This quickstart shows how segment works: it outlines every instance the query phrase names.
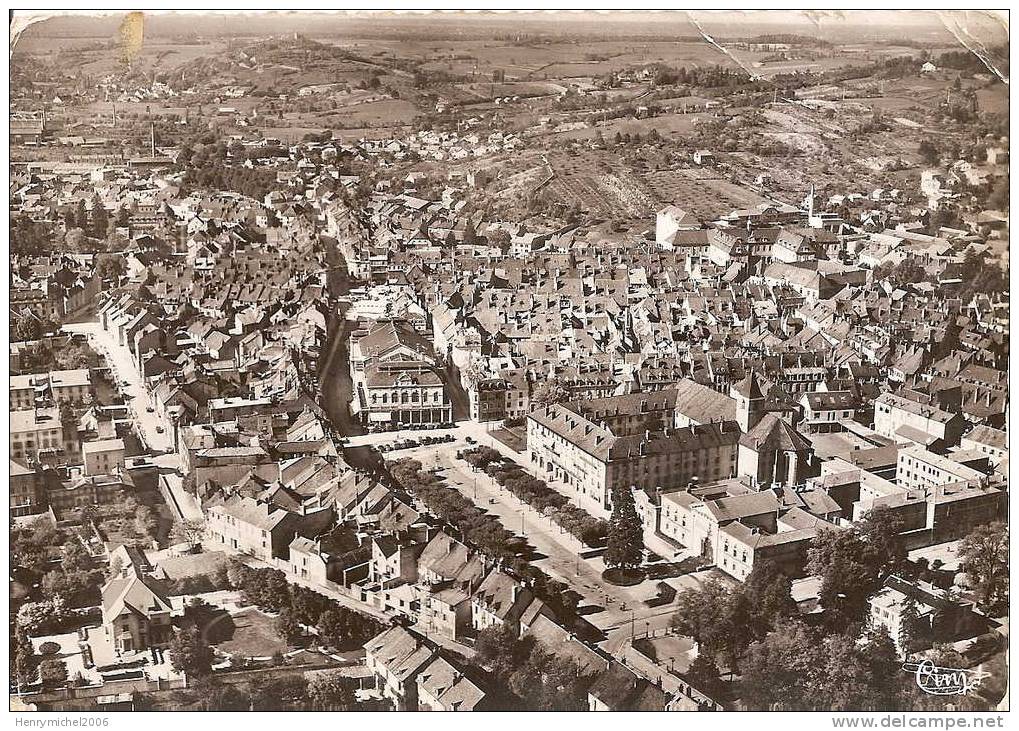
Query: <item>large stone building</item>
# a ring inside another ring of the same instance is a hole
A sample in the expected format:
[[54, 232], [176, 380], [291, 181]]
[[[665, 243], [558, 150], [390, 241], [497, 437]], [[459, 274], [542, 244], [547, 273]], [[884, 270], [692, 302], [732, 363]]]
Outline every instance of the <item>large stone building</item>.
[[817, 471], [813, 462], [811, 444], [787, 422], [770, 412], [740, 438], [738, 456], [739, 474], [749, 476], [757, 483], [789, 484], [794, 485], [802, 482]]
[[905, 488], [924, 488], [955, 483], [966, 483], [972, 485], [987, 485], [989, 480], [987, 472], [974, 468], [973, 464], [981, 464], [987, 467], [987, 457], [970, 453], [973, 459], [965, 460], [966, 453], [962, 452], [963, 459], [952, 459], [956, 455], [943, 456], [914, 445], [900, 450], [898, 456], [896, 475], [897, 484]]
[[124, 468], [125, 462], [125, 445], [122, 439], [117, 438], [113, 439], [104, 439], [82, 443], [82, 453], [84, 465], [84, 475], [89, 476], [104, 475], [118, 472]]
[[351, 374], [355, 392], [352, 409], [366, 424], [390, 428], [421, 424], [435, 425], [452, 421], [452, 405], [447, 395], [443, 376], [431, 344], [408, 323], [400, 321], [376, 324], [366, 333], [351, 336], [350, 356]]
[[738, 580], [745, 580], [757, 562], [770, 560], [791, 576], [802, 575], [808, 545], [820, 528], [835, 528], [834, 522], [840, 511], [838, 504], [822, 491], [812, 490], [799, 492], [781, 488], [753, 491], [742, 480], [728, 480], [716, 484], [661, 493], [657, 532], [685, 549], [705, 558]]
[[916, 443], [932, 446], [935, 441], [942, 447], [950, 447], [958, 444], [966, 421], [961, 414], [948, 412], [934, 406], [890, 393], [884, 393], [875, 400], [874, 429], [880, 435], [891, 439], [912, 441]]
[[271, 564], [276, 558], [289, 559], [289, 547], [299, 533], [308, 537], [316, 536], [331, 524], [335, 515], [332, 510], [322, 510], [304, 515], [281, 509], [270, 503], [239, 495], [232, 495], [225, 498], [215, 498], [206, 509], [206, 545], [213, 550], [247, 554]]
[[528, 415], [528, 446], [532, 465], [540, 475], [562, 482], [574, 491], [580, 506], [602, 513], [611, 511], [613, 491], [619, 488], [666, 488], [684, 486], [693, 480], [712, 481], [735, 475], [737, 468], [737, 447], [741, 433], [735, 421], [721, 421], [678, 428], [662, 422], [665, 409], [651, 410], [658, 393], [600, 399], [585, 406], [578, 403], [552, 405], [534, 410]]
[[93, 390], [89, 369], [71, 369], [73, 370], [52, 371], [49, 375], [49, 389], [53, 402], [77, 404], [83, 403]]
[[731, 398], [685, 378], [672, 389], [572, 402], [536, 409], [528, 415], [528, 445], [531, 463], [540, 476], [562, 482], [575, 491], [579, 504], [600, 514], [611, 510], [613, 490], [624, 487], [667, 490], [698, 482], [702, 484], [737, 476], [748, 476], [756, 483], [797, 484], [818, 472], [809, 442], [783, 417], [789, 414], [782, 405], [769, 402], [752, 371], [742, 382], [733, 385]]
[[9, 390], [10, 398], [10, 411], [32, 409], [38, 401], [43, 402], [81, 404], [85, 402], [92, 393], [91, 375], [89, 369], [75, 369], [32, 374], [10, 376]]

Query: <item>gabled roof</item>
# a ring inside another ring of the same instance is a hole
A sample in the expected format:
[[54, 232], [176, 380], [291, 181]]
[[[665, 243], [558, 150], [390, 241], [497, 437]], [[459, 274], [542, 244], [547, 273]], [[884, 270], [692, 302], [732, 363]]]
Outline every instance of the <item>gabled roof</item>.
[[773, 490], [766, 490], [759, 492], [753, 492], [741, 495], [729, 496], [707, 501], [704, 504], [706, 508], [718, 522], [724, 522], [776, 512], [782, 507], [782, 503]]
[[481, 584], [473, 596], [473, 600], [481, 604], [503, 621], [517, 621], [534, 599], [533, 594], [530, 590], [512, 577], [500, 571], [492, 571]]
[[368, 641], [364, 646], [366, 653], [374, 657], [376, 662], [386, 668], [389, 673], [401, 681], [405, 681], [414, 676], [435, 656], [434, 651], [424, 644], [424, 640], [402, 626], [395, 626]]
[[293, 514], [285, 510], [278, 509], [273, 505], [260, 502], [254, 499], [238, 495], [234, 495], [217, 505], [212, 505], [209, 510], [216, 510], [232, 517], [239, 521], [255, 527], [262, 530], [271, 531]]
[[12, 458], [10, 460], [9, 473], [10, 477], [24, 476], [35, 474], [33, 470], [26, 466], [22, 463]]
[[128, 569], [128, 576], [113, 577], [102, 589], [102, 609], [105, 622], [109, 622], [127, 611], [148, 619], [155, 613], [170, 612], [172, 608], [169, 600], [153, 580], [142, 575], [136, 566]]
[[442, 657], [435, 657], [418, 675], [417, 681], [419, 688], [423, 689], [449, 711], [472, 711], [485, 699], [485, 692], [475, 683], [464, 675], [464, 673]]
[[805, 451], [811, 449], [810, 442], [801, 435], [790, 425], [774, 413], [768, 413], [746, 434], [740, 440], [740, 445], [755, 449], [767, 448], [785, 451]]

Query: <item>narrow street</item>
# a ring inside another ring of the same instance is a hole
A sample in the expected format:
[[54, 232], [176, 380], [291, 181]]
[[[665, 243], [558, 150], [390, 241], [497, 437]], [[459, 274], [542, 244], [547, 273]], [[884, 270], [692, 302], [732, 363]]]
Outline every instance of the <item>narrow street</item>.
[[155, 412], [147, 389], [139, 372], [136, 368], [128, 348], [117, 343], [114, 335], [102, 329], [98, 321], [65, 324], [63, 331], [85, 334], [94, 350], [105, 358], [113, 376], [117, 391], [126, 399], [137, 433], [150, 454], [145, 457], [159, 469], [159, 483], [174, 521], [202, 521], [203, 515], [199, 502], [183, 488], [183, 466], [179, 454], [172, 446], [172, 425]]
[[[129, 349], [117, 343], [114, 335], [102, 329], [98, 321], [65, 324], [61, 330], [71, 333], [85, 334], [88, 338], [91, 346], [96, 352], [105, 357], [113, 375], [118, 391], [125, 397], [137, 428], [139, 436], [149, 450], [159, 453], [172, 453], [172, 436], [170, 424], [152, 410], [152, 404], [140, 373], [135, 366]], [[179, 460], [175, 460], [174, 467], [180, 469]]]
[[328, 260], [327, 285], [330, 297], [337, 303], [335, 309], [330, 311], [327, 323], [329, 344], [320, 368], [319, 379], [321, 394], [321, 404], [337, 432], [344, 436], [364, 434], [364, 430], [358, 422], [351, 417], [349, 405], [353, 397], [353, 387], [348, 368], [349, 354], [348, 340], [351, 324], [344, 316], [350, 303], [346, 300], [350, 290], [350, 279], [346, 263], [335, 241], [327, 237], [322, 237]]

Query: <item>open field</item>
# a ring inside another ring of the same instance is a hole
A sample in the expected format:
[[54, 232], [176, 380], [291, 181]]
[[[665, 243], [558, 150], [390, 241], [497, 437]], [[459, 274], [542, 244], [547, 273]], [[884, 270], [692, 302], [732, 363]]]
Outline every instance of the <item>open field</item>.
[[381, 137], [404, 134], [403, 128], [412, 121], [418, 112], [414, 105], [404, 100], [388, 99], [378, 101], [355, 104], [345, 107], [338, 107], [327, 112], [285, 112], [281, 120], [269, 117], [269, 127], [264, 128], [267, 136], [289, 141], [299, 140], [306, 133], [332, 129], [336, 135], [348, 140], [363, 137]]
[[442, 41], [401, 41], [346, 39], [341, 42], [325, 38], [317, 39], [383, 62], [394, 54], [420, 61], [422, 70], [437, 70], [457, 74], [471, 74], [475, 72], [491, 77], [492, 71], [503, 71], [508, 79], [539, 80], [569, 77], [586, 77], [654, 63], [691, 67], [710, 65], [735, 66], [731, 60], [709, 44], [689, 41], [671, 42], [606, 41], [546, 40], [529, 43], [511, 43], [490, 39]]
[[212, 551], [196, 554], [184, 555], [161, 559], [159, 565], [171, 579], [177, 579], [185, 577], [211, 574], [227, 565], [228, 559], [224, 552]]
[[[30, 29], [22, 35], [15, 46], [15, 57], [20, 54], [44, 54], [52, 63], [72, 65], [83, 73], [93, 76], [99, 76], [112, 73], [123, 66], [114, 47], [105, 47], [112, 40], [108, 37], [98, 38], [70, 38], [36, 37]], [[146, 40], [133, 62], [135, 68], [162, 71], [167, 71], [191, 61], [220, 53], [226, 48], [226, 44], [218, 41], [190, 44], [160, 40]]]
[[[369, 129], [374, 127], [391, 128], [399, 128], [411, 122], [417, 114], [417, 109], [409, 102], [391, 99], [382, 101], [355, 104], [347, 107], [338, 107], [327, 112], [284, 112], [282, 119], [269, 118], [271, 129], [279, 131], [286, 139], [293, 139], [297, 132], [312, 131], [320, 131], [324, 129], [347, 130]], [[279, 137], [280, 134], [269, 135]]]
[[555, 133], [553, 137], [557, 139], [570, 140], [594, 139], [600, 131], [604, 139], [611, 140], [617, 134], [639, 134], [643, 137], [655, 128], [662, 137], [681, 137], [691, 134], [697, 123], [708, 115], [697, 113], [684, 114], [683, 113], [660, 115], [652, 118], [636, 119], [629, 117], [602, 122], [588, 128]]
[[331, 114], [342, 116], [345, 122], [360, 125], [385, 123], [389, 125], [393, 125], [410, 122], [418, 113], [417, 108], [410, 102], [398, 99], [388, 99], [339, 107]]

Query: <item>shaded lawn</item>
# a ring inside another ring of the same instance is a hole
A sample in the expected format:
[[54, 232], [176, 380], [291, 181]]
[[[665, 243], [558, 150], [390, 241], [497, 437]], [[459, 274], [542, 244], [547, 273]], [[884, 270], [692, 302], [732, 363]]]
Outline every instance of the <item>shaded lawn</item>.
[[[204, 628], [213, 637], [225, 637], [215, 645], [218, 651], [248, 657], [268, 657], [277, 652], [286, 652], [289, 648], [276, 632], [273, 619], [253, 607], [234, 615], [223, 614], [215, 618]], [[219, 631], [224, 628], [217, 625], [232, 623], [232, 632]]]
[[171, 579], [212, 574], [228, 563], [227, 555], [219, 550], [173, 557], [161, 560], [159, 565]]

